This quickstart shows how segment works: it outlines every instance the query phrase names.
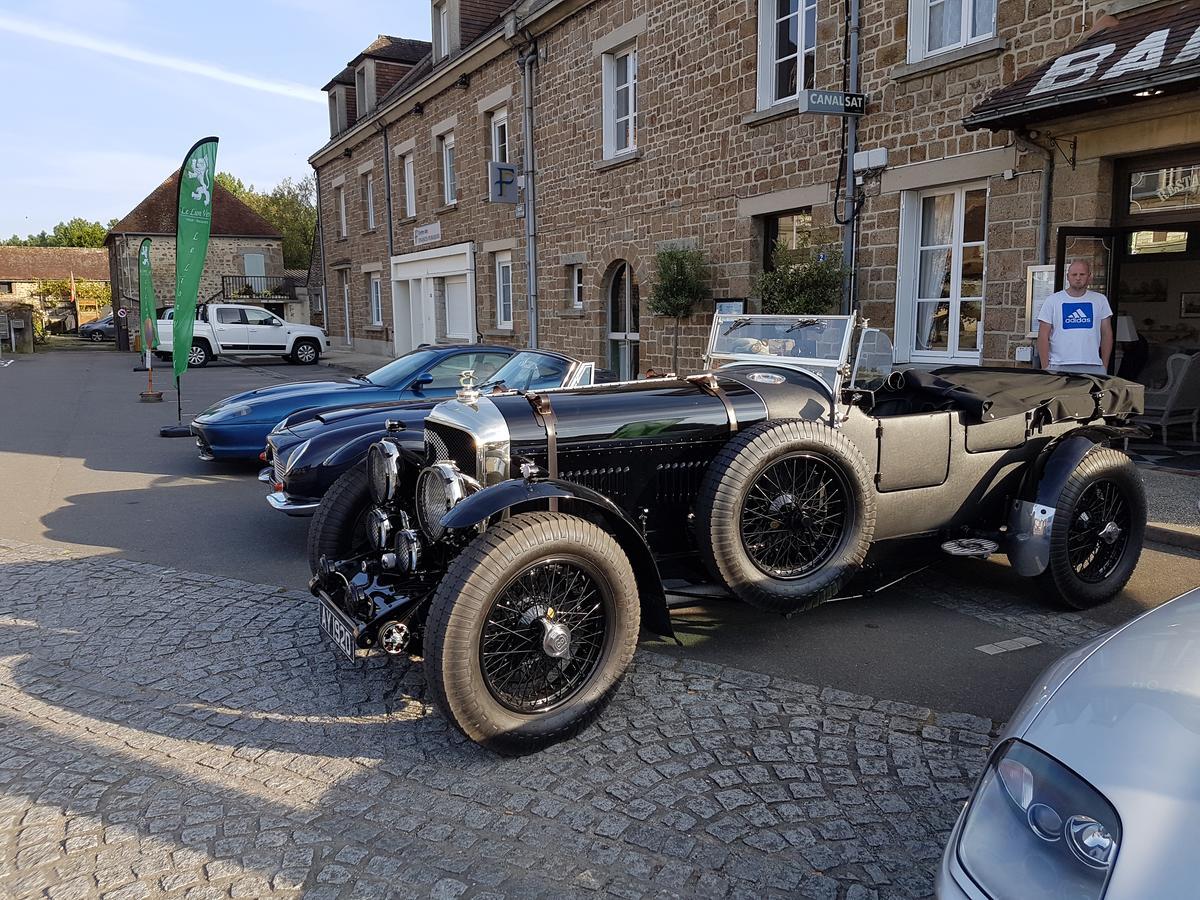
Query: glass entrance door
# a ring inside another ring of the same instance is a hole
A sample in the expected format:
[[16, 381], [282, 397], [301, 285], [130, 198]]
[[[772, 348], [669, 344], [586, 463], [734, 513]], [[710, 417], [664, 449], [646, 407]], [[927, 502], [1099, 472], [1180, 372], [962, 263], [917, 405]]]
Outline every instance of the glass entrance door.
[[609, 350], [608, 356], [609, 368], [623, 380], [631, 380], [637, 377], [640, 367], [639, 351], [640, 341], [639, 323], [640, 319], [640, 302], [639, 289], [630, 266], [622, 261], [613, 272], [609, 288], [609, 332], [608, 336]]

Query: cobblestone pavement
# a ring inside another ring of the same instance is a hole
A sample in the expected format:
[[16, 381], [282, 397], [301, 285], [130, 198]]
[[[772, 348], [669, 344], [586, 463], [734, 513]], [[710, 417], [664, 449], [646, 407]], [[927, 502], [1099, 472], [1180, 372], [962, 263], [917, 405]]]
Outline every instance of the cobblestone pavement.
[[65, 898], [304, 896], [313, 898], [611, 896], [894, 898], [928, 896], [943, 841], [995, 737], [994, 722], [641, 651], [615, 702], [597, 724], [576, 739], [526, 759], [499, 759], [466, 742], [426, 705], [421, 665], [374, 660], [360, 670], [337, 658], [316, 630], [313, 602], [307, 595], [110, 558], [72, 558], [41, 547], [0, 543], [0, 896]]

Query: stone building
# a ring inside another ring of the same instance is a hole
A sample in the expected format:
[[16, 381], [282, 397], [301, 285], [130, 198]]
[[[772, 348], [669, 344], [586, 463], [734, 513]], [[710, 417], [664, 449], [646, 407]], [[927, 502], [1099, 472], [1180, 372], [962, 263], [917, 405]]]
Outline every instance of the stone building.
[[68, 281], [109, 283], [109, 272], [106, 251], [93, 248], [0, 246], [0, 306], [19, 304], [31, 306], [43, 316], [49, 328], [58, 331], [74, 331], [77, 326], [96, 320], [109, 312], [108, 304], [81, 295], [74, 309], [67, 298], [42, 295], [38, 286], [45, 281]]
[[[210, 239], [197, 301], [218, 300], [254, 303], [290, 321], [309, 321], [308, 298], [298, 299], [294, 282], [285, 275], [282, 237], [276, 228], [217, 182], [213, 189], [213, 211]], [[151, 267], [157, 308], [175, 304], [175, 242], [179, 177], [176, 171], [108, 231], [105, 241], [115, 303], [134, 312], [119, 323], [118, 348], [127, 350], [131, 339], [125, 328], [128, 322], [137, 328], [139, 287], [137, 254], [143, 238], [151, 238]]]
[[[426, 341], [481, 339], [522, 344], [529, 340], [523, 208], [488, 202], [488, 161], [524, 163], [525, 67], [530, 64], [536, 185], [538, 342], [592, 360], [628, 376], [670, 363], [672, 322], [650, 316], [645, 304], [658, 248], [683, 245], [702, 249], [711, 267], [714, 301], [747, 301], [777, 239], [838, 240], [843, 199], [843, 118], [799, 112], [798, 95], [805, 86], [841, 91], [846, 77], [844, 5], [810, 0], [738, 0], [716, 4], [652, 0], [540, 0], [515, 4], [477, 0], [439, 0], [431, 4], [434, 44], [383, 94], [344, 73], [327, 87], [336, 118], [330, 142], [310, 158], [318, 175], [328, 328], [336, 341], [394, 354]], [[1064, 0], [862, 0], [860, 84], [869, 101], [857, 129], [865, 164], [854, 185], [859, 247], [854, 263], [855, 297], [865, 316], [892, 331], [898, 363], [1019, 365], [1029, 362], [1036, 304], [1069, 257], [1088, 254], [1119, 315], [1131, 316], [1143, 337], [1171, 328], [1172, 345], [1149, 356], [1197, 348], [1185, 280], [1200, 249], [1200, 113], [1197, 4]], [[681, 367], [696, 369], [714, 307], [705, 302], [681, 329]], [[1156, 282], [1144, 262], [1166, 252], [1180, 271]], [[1131, 178], [1137, 190], [1170, 194], [1146, 209], [1130, 207]], [[1047, 77], [1052, 88], [1027, 97]]]

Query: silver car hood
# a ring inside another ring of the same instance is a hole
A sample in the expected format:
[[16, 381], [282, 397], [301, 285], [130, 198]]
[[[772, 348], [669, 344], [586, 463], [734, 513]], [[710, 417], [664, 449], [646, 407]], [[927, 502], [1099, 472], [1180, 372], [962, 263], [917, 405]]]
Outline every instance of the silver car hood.
[[1121, 819], [1122, 843], [1105, 898], [1195, 897], [1200, 879], [1200, 855], [1194, 851], [1195, 826], [1200, 819], [1200, 588], [1143, 615], [1055, 667], [1029, 697], [1014, 720], [1015, 734], [1067, 765], [1109, 799]]

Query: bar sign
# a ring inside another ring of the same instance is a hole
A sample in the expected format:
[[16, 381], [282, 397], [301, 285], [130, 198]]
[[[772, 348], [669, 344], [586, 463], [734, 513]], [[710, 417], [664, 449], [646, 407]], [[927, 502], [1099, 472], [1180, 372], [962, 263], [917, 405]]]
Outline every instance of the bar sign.
[[860, 116], [865, 113], [866, 95], [859, 93], [851, 93], [823, 90], [805, 90], [800, 93], [799, 100], [800, 112], [845, 116]]

